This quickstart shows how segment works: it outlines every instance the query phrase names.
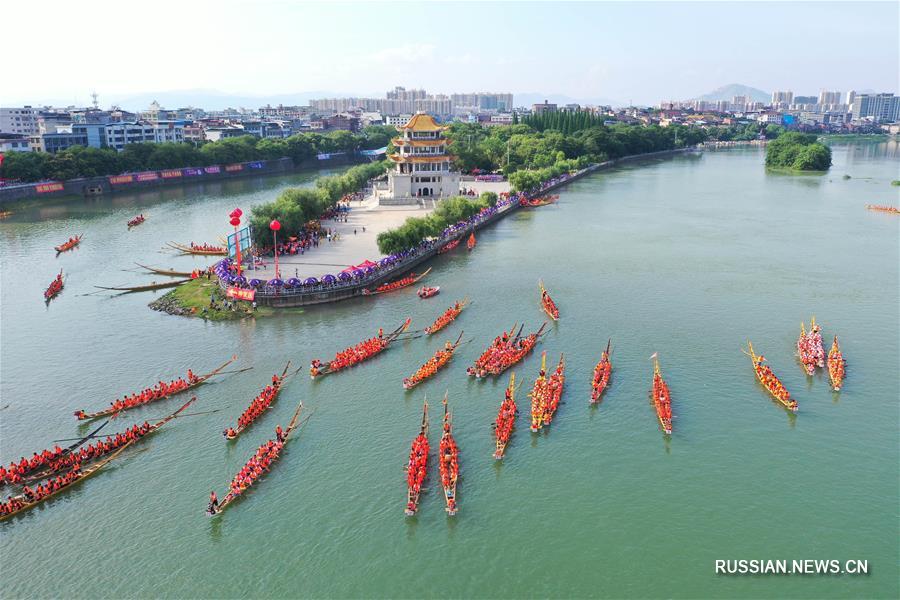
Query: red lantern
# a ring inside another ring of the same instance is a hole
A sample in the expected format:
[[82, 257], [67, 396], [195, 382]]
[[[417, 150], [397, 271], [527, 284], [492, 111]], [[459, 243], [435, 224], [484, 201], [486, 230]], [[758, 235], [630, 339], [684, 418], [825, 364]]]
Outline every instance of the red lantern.
[[235, 227], [239, 226], [241, 222], [239, 217], [234, 217], [230, 219], [230, 224]]
[[243, 213], [241, 209], [239, 208], [237, 208], [232, 212], [238, 217], [242, 216]]
[[279, 221], [273, 219], [270, 224], [269, 226], [272, 231], [275, 232], [279, 231], [281, 229], [281, 225]]

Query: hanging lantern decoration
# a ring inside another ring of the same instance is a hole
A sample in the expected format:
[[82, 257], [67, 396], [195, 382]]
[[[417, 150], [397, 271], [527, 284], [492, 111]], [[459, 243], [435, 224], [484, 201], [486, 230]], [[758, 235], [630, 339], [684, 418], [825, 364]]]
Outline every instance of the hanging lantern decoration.
[[269, 225], [270, 229], [274, 232], [278, 232], [281, 228], [281, 224], [277, 219], [273, 219]]

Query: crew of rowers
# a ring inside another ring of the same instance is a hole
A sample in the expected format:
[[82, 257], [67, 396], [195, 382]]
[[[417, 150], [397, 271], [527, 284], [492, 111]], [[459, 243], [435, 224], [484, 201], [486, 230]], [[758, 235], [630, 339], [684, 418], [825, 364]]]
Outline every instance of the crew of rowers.
[[415, 273], [398, 280], [380, 285], [375, 291], [378, 292], [386, 292], [395, 290], [409, 285], [415, 282], [416, 277]]
[[216, 246], [206, 243], [196, 244], [192, 240], [190, 243], [190, 248], [193, 250], [205, 252], [224, 252], [226, 249], [220, 246]]
[[838, 345], [837, 337], [835, 335], [833, 343], [828, 355], [828, 368], [830, 377], [835, 391], [839, 391], [841, 387], [843, 379], [845, 375], [845, 365], [841, 350]]
[[49, 299], [56, 295], [64, 286], [63, 279], [63, 275], [61, 271], [48, 287], [44, 293], [45, 299]]
[[802, 331], [801, 335], [797, 342], [797, 348], [799, 356], [807, 373], [811, 376], [814, 372], [816, 367], [825, 367], [825, 354], [819, 324], [813, 324], [809, 332]]
[[76, 236], [77, 237], [71, 237], [63, 244], [57, 247], [57, 251], [64, 251], [70, 249], [76, 245], [80, 242], [80, 238]]
[[258, 418], [264, 412], [268, 409], [275, 398], [280, 388], [282, 378], [277, 375], [272, 375], [272, 384], [266, 386], [258, 396], [251, 402], [249, 406], [237, 420], [238, 426], [236, 431], [232, 426], [223, 431], [223, 435], [228, 439], [233, 439], [245, 428]]
[[550, 296], [546, 290], [542, 290], [541, 295], [541, 299], [542, 305], [547, 313], [554, 319], [559, 319], [559, 311], [555, 303]]
[[82, 474], [80, 470], [80, 465], [76, 464], [72, 470], [32, 489], [27, 485], [23, 487], [23, 492], [21, 495], [14, 497], [9, 496], [6, 502], [0, 503], [0, 515], [10, 514], [18, 511], [27, 505], [41, 500], [63, 488], [80, 478]]
[[547, 381], [545, 392], [547, 395], [546, 406], [543, 418], [543, 423], [545, 426], [550, 424], [560, 402], [565, 379], [564, 372], [564, 364], [561, 360], [556, 369]]
[[444, 432], [440, 441], [439, 448], [439, 467], [442, 485], [444, 489], [447, 501], [447, 510], [454, 513], [456, 509], [456, 500], [454, 490], [459, 474], [458, 449], [456, 442], [451, 433], [451, 428], [450, 423], [445, 420], [443, 427]]
[[[117, 412], [158, 400], [166, 398], [176, 393], [180, 392], [197, 383], [200, 379], [189, 369], [187, 372], [187, 378], [179, 378], [169, 382], [165, 382], [161, 381], [151, 388], [148, 388], [139, 393], [135, 393], [116, 400], [110, 403], [110, 412]], [[82, 410], [78, 410], [73, 414], [80, 420], [87, 418], [88, 415]]]
[[[384, 337], [383, 329], [380, 328], [377, 337], [365, 340], [352, 347], [346, 349], [337, 353], [334, 359], [327, 364], [330, 373], [339, 370], [355, 365], [370, 358], [384, 349], [387, 345], [387, 341]], [[311, 377], [317, 377], [321, 372], [323, 363], [320, 360], [314, 359], [311, 364], [310, 373]]]
[[777, 399], [795, 409], [797, 405], [796, 401], [791, 400], [790, 394], [768, 365], [764, 363], [766, 357], [758, 355], [754, 366], [762, 383]]
[[509, 440], [515, 421], [516, 416], [518, 411], [513, 396], [513, 390], [506, 388], [505, 397], [500, 407], [494, 426], [496, 439], [498, 443], [505, 445]]
[[411, 387], [436, 374], [438, 370], [447, 364], [453, 355], [455, 348], [451, 342], [446, 341], [444, 349], [438, 351], [410, 377], [403, 379], [403, 384], [405, 388]]
[[592, 383], [592, 402], [596, 402], [607, 385], [611, 374], [611, 362], [610, 364], [608, 353], [604, 351], [599, 362], [594, 369]]
[[547, 381], [545, 369], [541, 368], [538, 378], [535, 381], [531, 393], [531, 432], [537, 432], [542, 428], [544, 423], [544, 416], [547, 412], [548, 404]]
[[[60, 449], [57, 445], [53, 451], [46, 450], [40, 454], [35, 453], [30, 461], [22, 458], [19, 464], [11, 463], [9, 470], [0, 467], [0, 480], [4, 480], [11, 484], [18, 484], [29, 474], [38, 470], [56, 472], [75, 467], [82, 463], [101, 457], [147, 434], [151, 429], [151, 425], [146, 421], [141, 425], [136, 424], [122, 433], [118, 433], [81, 448], [76, 452], [67, 452]], [[27, 467], [22, 467], [27, 462]]]
[[134, 226], [143, 223], [145, 219], [145, 217], [141, 212], [141, 214], [128, 221], [127, 225], [130, 226]]
[[468, 368], [467, 372], [470, 376], [483, 377], [489, 374], [496, 375], [502, 372], [523, 358], [535, 345], [538, 336], [532, 334], [524, 338], [520, 337], [512, 337], [512, 332], [505, 332], [495, 339], [491, 345], [475, 362], [474, 366]]
[[664, 379], [658, 373], [654, 375], [653, 390], [653, 397], [658, 416], [666, 428], [670, 430], [672, 417], [670, 393], [668, 386]]
[[415, 512], [417, 508], [417, 500], [427, 473], [427, 461], [429, 450], [429, 443], [423, 429], [412, 443], [409, 461], [406, 469], [408, 489], [410, 497], [407, 506], [407, 510]]
[[[271, 464], [277, 459], [284, 444], [284, 435], [279, 426], [276, 432], [276, 439], [267, 441], [258, 448], [256, 452], [246, 463], [230, 483], [228, 496], [234, 497], [239, 495], [248, 488], [264, 473], [268, 471]], [[220, 505], [214, 491], [210, 495], [210, 504], [208, 510], [211, 514], [216, 513]]]
[[462, 308], [458, 300], [454, 305], [454, 306], [446, 310], [430, 327], [426, 329], [426, 333], [430, 334], [438, 331], [442, 329], [456, 318], [461, 312]]

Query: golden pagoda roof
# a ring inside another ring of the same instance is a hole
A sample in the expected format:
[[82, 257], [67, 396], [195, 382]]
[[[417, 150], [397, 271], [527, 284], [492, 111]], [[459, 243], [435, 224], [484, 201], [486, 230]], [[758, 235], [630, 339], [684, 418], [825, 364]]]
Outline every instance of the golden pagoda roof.
[[446, 127], [440, 126], [431, 115], [424, 113], [417, 113], [403, 126], [399, 129], [421, 132], [431, 132], [444, 130]]

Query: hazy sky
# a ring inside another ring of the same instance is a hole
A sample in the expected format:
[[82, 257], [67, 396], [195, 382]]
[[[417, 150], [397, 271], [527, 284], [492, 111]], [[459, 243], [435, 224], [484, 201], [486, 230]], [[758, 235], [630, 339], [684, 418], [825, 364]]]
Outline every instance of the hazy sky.
[[136, 94], [189, 89], [216, 90], [246, 96], [312, 91], [381, 95], [392, 86], [423, 87], [432, 92], [493, 91], [559, 93], [582, 99], [604, 98], [642, 103], [693, 97], [728, 83], [741, 83], [769, 91], [780, 88], [816, 94], [820, 89], [898, 91], [900, 2], [759, 3], [683, 2], [590, 3], [510, 2], [409, 2], [305, 3], [271, 0], [172, 1], [84, 0], [76, 3], [45, 0], [36, 4], [21, 1], [7, 2], [2, 9], [4, 58], [0, 71], [0, 105], [65, 101], [86, 104], [93, 89], [106, 99]]

